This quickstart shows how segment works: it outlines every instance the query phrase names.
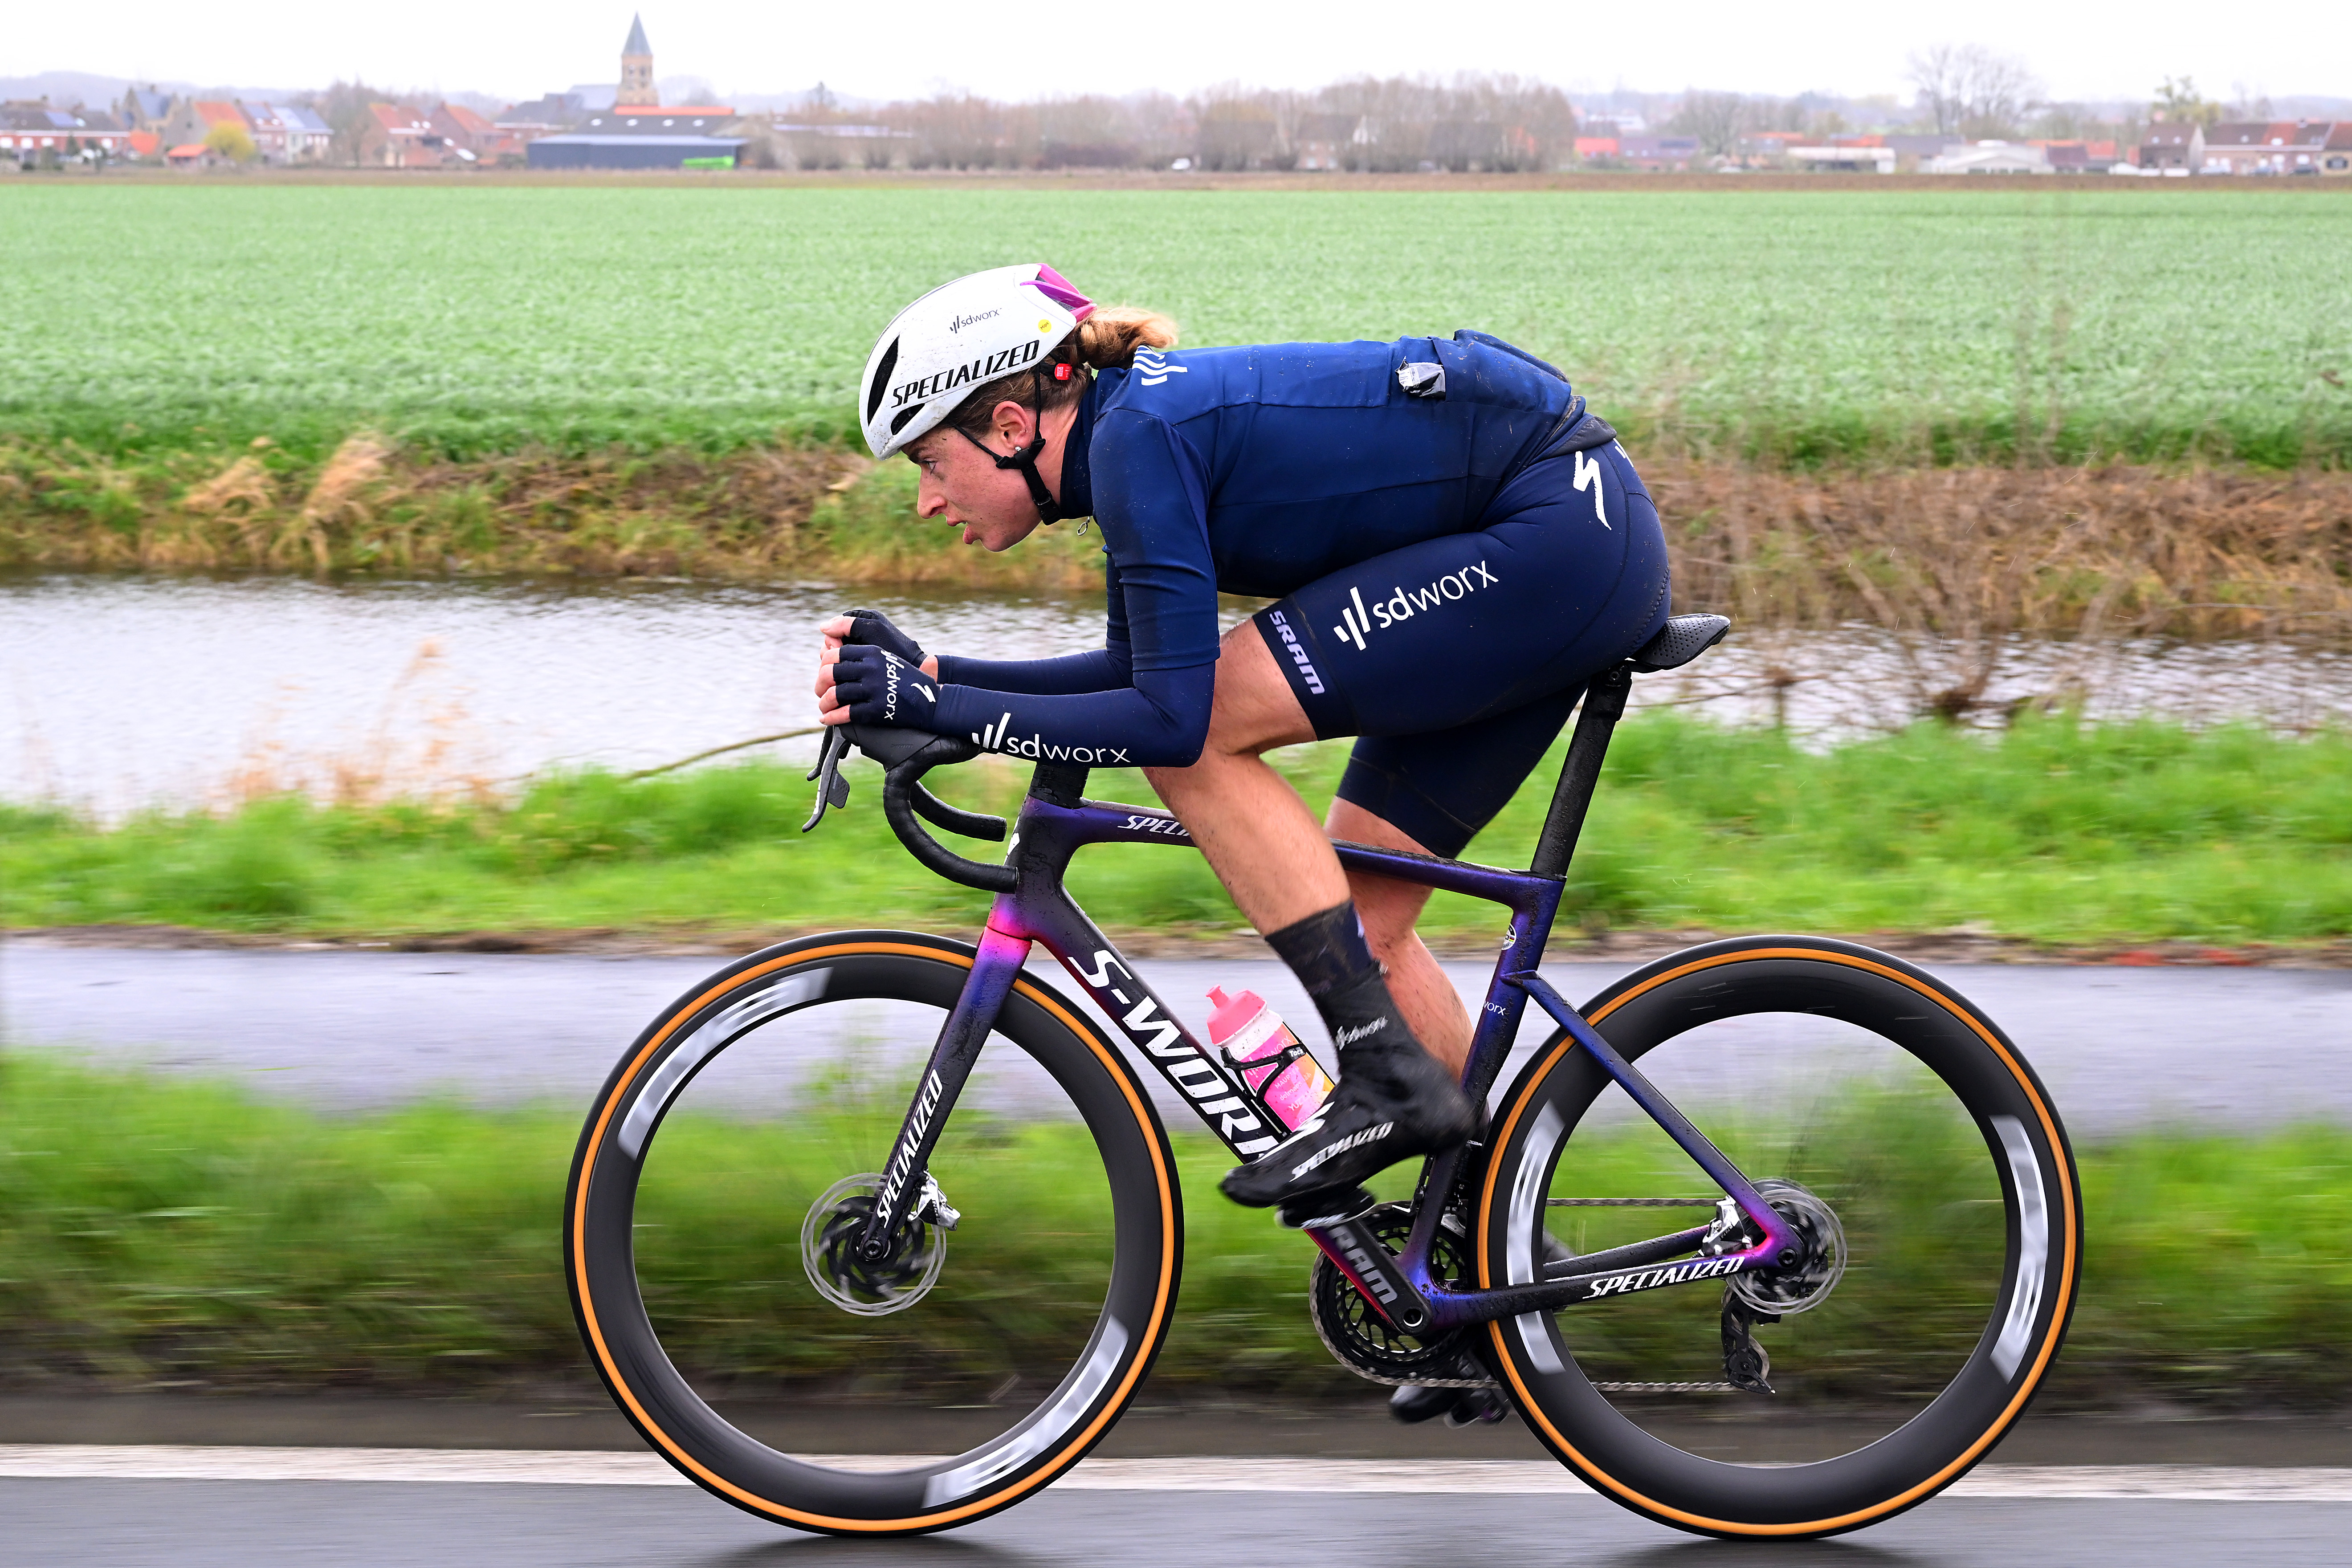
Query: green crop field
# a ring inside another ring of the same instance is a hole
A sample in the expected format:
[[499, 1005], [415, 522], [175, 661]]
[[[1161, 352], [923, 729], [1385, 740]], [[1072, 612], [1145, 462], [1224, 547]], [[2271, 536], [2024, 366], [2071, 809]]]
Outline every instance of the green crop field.
[[970, 268], [1045, 257], [1097, 296], [1169, 310], [1194, 345], [1490, 329], [1557, 361], [1628, 434], [1654, 444], [1801, 462], [1855, 458], [2231, 457], [2269, 465], [2343, 461], [2352, 439], [2352, 199], [2284, 182], [2227, 191], [2069, 184], [2015, 188], [1498, 192], [1129, 191], [890, 188], [159, 184], [13, 181], [0, 197], [11, 262], [0, 276], [0, 431], [110, 449], [225, 446], [260, 436], [312, 454], [362, 425], [461, 455], [530, 445], [730, 447], [785, 432], [838, 437], [862, 358], [888, 313], [926, 287]]

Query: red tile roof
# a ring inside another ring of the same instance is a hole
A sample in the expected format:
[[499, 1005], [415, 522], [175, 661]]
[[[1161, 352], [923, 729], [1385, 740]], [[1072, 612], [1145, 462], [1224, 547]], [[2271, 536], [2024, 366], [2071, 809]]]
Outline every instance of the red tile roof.
[[246, 126], [247, 122], [241, 110], [233, 102], [215, 100], [194, 100], [191, 105], [193, 111], [209, 125], [217, 125], [225, 122]]
[[378, 102], [370, 105], [370, 110], [381, 128], [389, 134], [398, 136], [421, 136], [430, 132], [429, 123], [425, 118], [407, 109], [398, 105]]

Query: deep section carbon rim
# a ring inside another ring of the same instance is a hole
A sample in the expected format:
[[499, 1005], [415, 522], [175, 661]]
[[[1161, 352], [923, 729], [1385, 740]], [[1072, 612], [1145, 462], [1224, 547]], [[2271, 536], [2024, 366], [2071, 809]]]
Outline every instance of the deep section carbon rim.
[[[1010, 998], [932, 1161], [944, 1202], [905, 1236], [908, 1256], [845, 1283], [855, 1300], [916, 1279], [940, 1260], [935, 1280], [877, 1315], [846, 1310], [814, 1288], [803, 1266], [802, 1231], [814, 1208], [856, 1200], [853, 1178], [880, 1168], [933, 1037], [969, 974], [971, 948], [913, 933], [858, 932], [808, 939], [756, 954], [704, 983], [663, 1014], [623, 1058], [588, 1117], [567, 1201], [566, 1263], [584, 1342], [615, 1399], [653, 1447], [698, 1484], [751, 1512], [801, 1528], [841, 1533], [911, 1533], [964, 1523], [1028, 1496], [1084, 1454], [1125, 1405], [1165, 1337], [1177, 1280], [1181, 1221], [1166, 1139], [1139, 1085], [1117, 1053], [1051, 990], [1024, 978]], [[879, 1456], [936, 1454], [910, 1467]]]
[[[1541, 1440], [1602, 1493], [1662, 1521], [1712, 1535], [1822, 1535], [1867, 1524], [1925, 1500], [1966, 1472], [2021, 1413], [2062, 1339], [2080, 1274], [2080, 1205], [2071, 1154], [2047, 1094], [2011, 1042], [1962, 999], [1919, 971], [1859, 946], [1812, 939], [1743, 939], [1679, 953], [1625, 978], [1586, 1006], [1585, 1015], [1752, 1177], [1790, 1182], [1775, 1205], [1815, 1235], [1841, 1234], [1843, 1258], [1784, 1279], [1759, 1274], [1747, 1297], [1803, 1309], [1749, 1330], [1774, 1393], [1727, 1392], [1726, 1291], [1711, 1281], [1660, 1287], [1645, 1275], [1610, 1299], [1492, 1326], [1508, 1389]], [[1668, 1228], [1654, 1213], [1559, 1201], [1689, 1192], [1696, 1169], [1573, 1042], [1556, 1035], [1501, 1100], [1478, 1226], [1481, 1282], [1499, 1285], [1530, 1274], [1546, 1232], [1575, 1252], [1596, 1251]], [[1668, 1385], [1707, 1390], [1696, 1403]]]

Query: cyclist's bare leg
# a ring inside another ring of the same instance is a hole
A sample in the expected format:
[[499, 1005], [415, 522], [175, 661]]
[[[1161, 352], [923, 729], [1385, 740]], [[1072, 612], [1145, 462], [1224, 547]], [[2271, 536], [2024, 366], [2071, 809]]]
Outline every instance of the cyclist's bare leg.
[[[1413, 928], [1432, 891], [1428, 887], [1357, 872], [1347, 872], [1347, 881], [1373, 955], [1384, 964], [1397, 1005], [1423, 1045], [1458, 1075], [1466, 1063], [1472, 1037], [1472, 1022], [1457, 991]], [[1429, 853], [1425, 847], [1386, 821], [1351, 802], [1335, 799], [1325, 822], [1329, 837], [1414, 853]]]
[[[1146, 770], [1156, 789], [1186, 826], [1241, 909], [1306, 985], [1339, 1050], [1339, 1084], [1321, 1110], [1288, 1140], [1226, 1176], [1220, 1187], [1230, 1198], [1255, 1206], [1304, 1205], [1309, 1214], [1332, 1212], [1317, 1204], [1369, 1202], [1358, 1184], [1401, 1159], [1450, 1146], [1475, 1128], [1475, 1113], [1452, 1072], [1418, 1043], [1419, 1028], [1381, 972], [1330, 840], [1296, 792], [1262, 760], [1265, 750], [1313, 739], [1311, 728], [1253, 623], [1244, 622], [1223, 639], [1208, 735], [1201, 756], [1191, 767]], [[1384, 923], [1392, 929], [1400, 912], [1391, 902]]]
[[1260, 932], [1273, 931], [1353, 897], [1370, 952], [1389, 969], [1389, 985], [1407, 1025], [1430, 1052], [1459, 1073], [1467, 1057], [1471, 1025], [1457, 993], [1412, 929], [1430, 889], [1385, 879], [1346, 874], [1329, 847], [1331, 837], [1425, 854], [1422, 846], [1381, 819], [1347, 802], [1334, 802], [1328, 836], [1295, 789], [1262, 759], [1264, 751], [1314, 740], [1312, 729], [1253, 622], [1244, 621], [1223, 638], [1208, 738], [1201, 758], [1191, 767], [1146, 769], [1147, 777], [1191, 833], [1245, 917]]
[[1322, 829], [1297, 792], [1263, 760], [1265, 751], [1315, 740], [1312, 729], [1252, 621], [1244, 621], [1223, 638], [1208, 734], [1199, 760], [1185, 768], [1145, 768], [1147, 779], [1184, 825], [1244, 914], [1260, 932], [1275, 931], [1347, 900], [1349, 883]]

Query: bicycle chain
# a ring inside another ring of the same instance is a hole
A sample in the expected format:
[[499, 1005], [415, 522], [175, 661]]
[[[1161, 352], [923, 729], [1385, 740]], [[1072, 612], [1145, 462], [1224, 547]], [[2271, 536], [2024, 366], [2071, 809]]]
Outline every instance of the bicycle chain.
[[[1336, 1361], [1364, 1380], [1386, 1386], [1414, 1386], [1471, 1390], [1500, 1387], [1494, 1378], [1407, 1378], [1381, 1374], [1369, 1370], [1341, 1350], [1326, 1331], [1320, 1313], [1309, 1311], [1310, 1321], [1321, 1342]], [[1681, 1207], [1716, 1207], [1718, 1200], [1705, 1198], [1557, 1198], [1546, 1200], [1547, 1206]], [[1600, 1392], [1734, 1392], [1736, 1386], [1727, 1383], [1624, 1384], [1598, 1382], [1592, 1385]]]

